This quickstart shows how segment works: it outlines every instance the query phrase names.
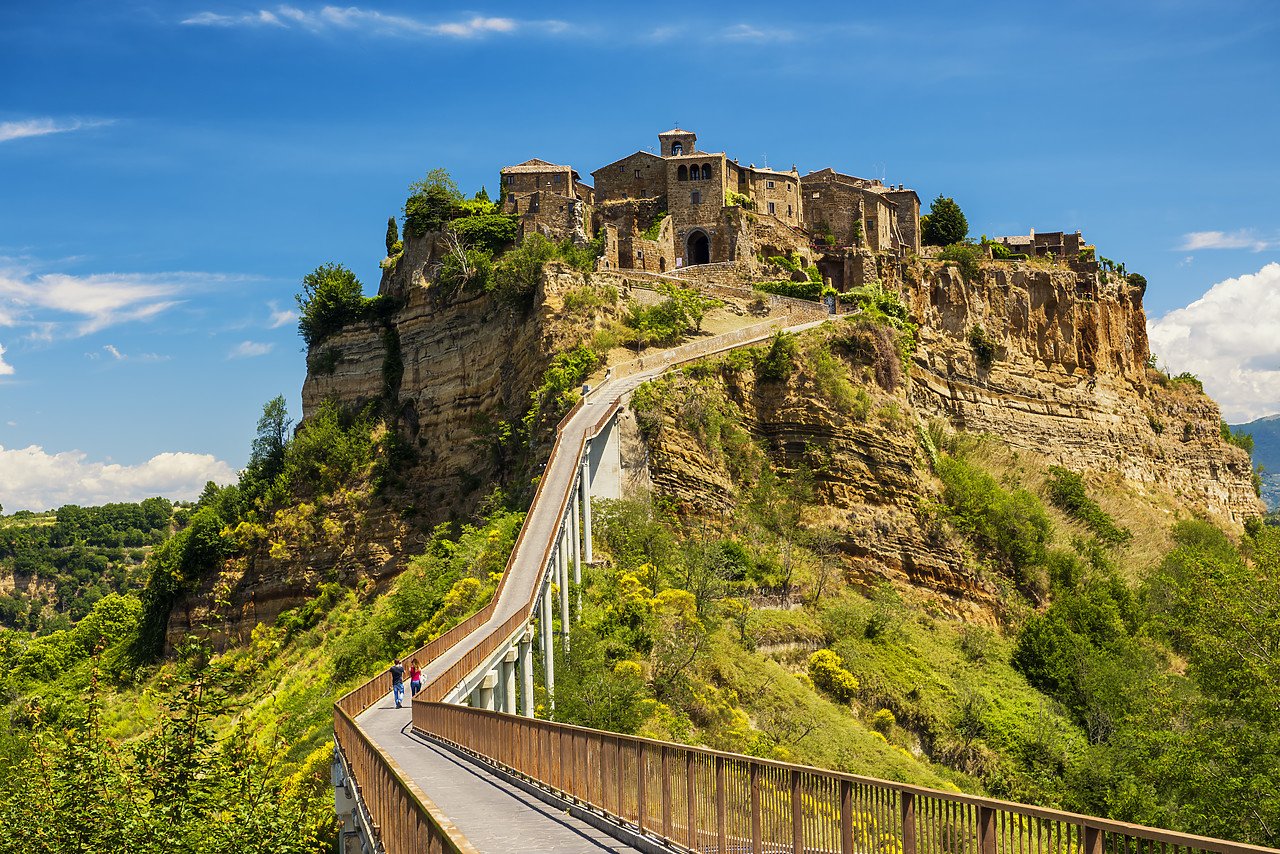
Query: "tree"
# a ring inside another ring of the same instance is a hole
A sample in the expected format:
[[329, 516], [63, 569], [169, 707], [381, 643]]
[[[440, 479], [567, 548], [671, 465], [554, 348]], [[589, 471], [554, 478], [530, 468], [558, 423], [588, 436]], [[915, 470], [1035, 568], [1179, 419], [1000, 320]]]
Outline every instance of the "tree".
[[399, 233], [395, 217], [388, 217], [388, 222], [386, 236], [386, 250], [388, 256], [394, 256], [398, 250], [396, 245], [400, 242]]
[[263, 413], [257, 424], [257, 434], [252, 443], [250, 460], [242, 480], [242, 486], [253, 495], [265, 490], [284, 469], [285, 455], [289, 440], [289, 430], [293, 421], [287, 416], [287, 404], [282, 394], [263, 405]]
[[961, 242], [967, 237], [968, 231], [967, 220], [957, 203], [952, 198], [939, 195], [931, 204], [930, 212], [921, 219], [921, 238], [924, 245], [945, 246]]
[[451, 209], [463, 198], [447, 170], [437, 168], [428, 172], [426, 177], [409, 185], [410, 195], [404, 205], [405, 235], [420, 235], [440, 230], [450, 217]]
[[363, 285], [348, 268], [341, 264], [325, 263], [302, 278], [303, 292], [294, 296], [300, 309], [299, 331], [309, 347], [356, 316], [364, 306]]

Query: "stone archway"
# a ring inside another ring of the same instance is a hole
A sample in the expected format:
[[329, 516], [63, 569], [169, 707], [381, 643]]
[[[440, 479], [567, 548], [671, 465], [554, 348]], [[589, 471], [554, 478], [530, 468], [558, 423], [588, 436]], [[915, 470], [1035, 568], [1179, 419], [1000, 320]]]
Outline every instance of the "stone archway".
[[706, 233], [699, 229], [695, 229], [688, 234], [686, 241], [685, 266], [689, 266], [710, 263], [710, 252], [709, 241]]

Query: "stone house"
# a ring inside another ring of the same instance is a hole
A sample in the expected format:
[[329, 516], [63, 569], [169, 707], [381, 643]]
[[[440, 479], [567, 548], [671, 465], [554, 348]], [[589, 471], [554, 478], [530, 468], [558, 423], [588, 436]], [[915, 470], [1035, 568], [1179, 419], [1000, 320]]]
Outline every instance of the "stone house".
[[517, 239], [521, 240], [529, 234], [538, 233], [556, 241], [568, 238], [585, 238], [588, 224], [587, 216], [594, 199], [594, 189], [581, 181], [577, 171], [568, 166], [554, 164], [535, 158], [516, 165], [503, 168], [500, 172], [501, 201], [500, 206], [502, 213], [517, 216]]
[[805, 204], [804, 223], [806, 230], [817, 233], [828, 227], [837, 246], [865, 247], [874, 251], [919, 252], [919, 217], [920, 201], [914, 190], [887, 186], [877, 179], [864, 179], [839, 173], [828, 167], [805, 175], [801, 182]]
[[1059, 259], [1076, 260], [1079, 256], [1081, 251], [1089, 247], [1083, 239], [1078, 229], [1074, 234], [1059, 232], [1038, 233], [1032, 228], [1029, 235], [999, 237], [994, 240], [1008, 248], [1011, 252], [1025, 254], [1032, 257], [1046, 257], [1050, 255]]

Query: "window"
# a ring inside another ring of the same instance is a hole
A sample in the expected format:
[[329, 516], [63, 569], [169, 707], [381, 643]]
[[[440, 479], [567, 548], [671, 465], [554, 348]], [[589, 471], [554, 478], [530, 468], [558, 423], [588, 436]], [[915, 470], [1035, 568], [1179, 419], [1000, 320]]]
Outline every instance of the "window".
[[792, 209], [792, 205], [789, 204], [787, 207], [787, 216], [790, 217], [793, 215]]
[[816, 191], [812, 193], [811, 198], [817, 199], [821, 197], [821, 193], [820, 191]]
[[624, 191], [622, 194], [622, 199], [624, 200], [628, 199], [628, 194]]
[[686, 166], [680, 165], [677, 170], [677, 181], [684, 181], [688, 180], [688, 170]]
[[636, 178], [640, 178], [641, 176], [641, 170], [637, 169], [635, 170], [634, 171], [634, 177]]
[[700, 204], [700, 191], [692, 191], [690, 195], [690, 203], [696, 205]]
[[773, 215], [776, 213], [775, 208], [775, 202], [768, 202], [768, 214]]
[[701, 168], [701, 178], [704, 180], [710, 180], [712, 176], [712, 172], [710, 164], [703, 164]]
[[792, 190], [792, 186], [789, 181], [786, 185], [787, 192], [789, 192]]
[[505, 178], [505, 182], [509, 185], [514, 184], [514, 175], [506, 175]]
[[562, 179], [562, 176], [557, 174], [558, 175], [555, 175], [553, 179], [554, 183], [561, 183]]
[[774, 189], [775, 187], [775, 182], [773, 181], [766, 181], [766, 189]]
[[619, 173], [624, 173], [625, 171], [625, 165], [623, 164], [619, 166]]
[[678, 142], [674, 142], [671, 147], [671, 156], [680, 156], [683, 152], [683, 148], [682, 143]]

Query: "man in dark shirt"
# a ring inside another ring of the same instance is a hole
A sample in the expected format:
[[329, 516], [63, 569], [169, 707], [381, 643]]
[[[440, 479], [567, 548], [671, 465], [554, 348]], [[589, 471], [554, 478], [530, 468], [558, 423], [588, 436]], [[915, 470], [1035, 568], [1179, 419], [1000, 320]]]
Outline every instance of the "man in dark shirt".
[[393, 690], [396, 708], [401, 708], [404, 690], [404, 686], [403, 681], [405, 670], [401, 664], [400, 659], [396, 658], [390, 669]]

